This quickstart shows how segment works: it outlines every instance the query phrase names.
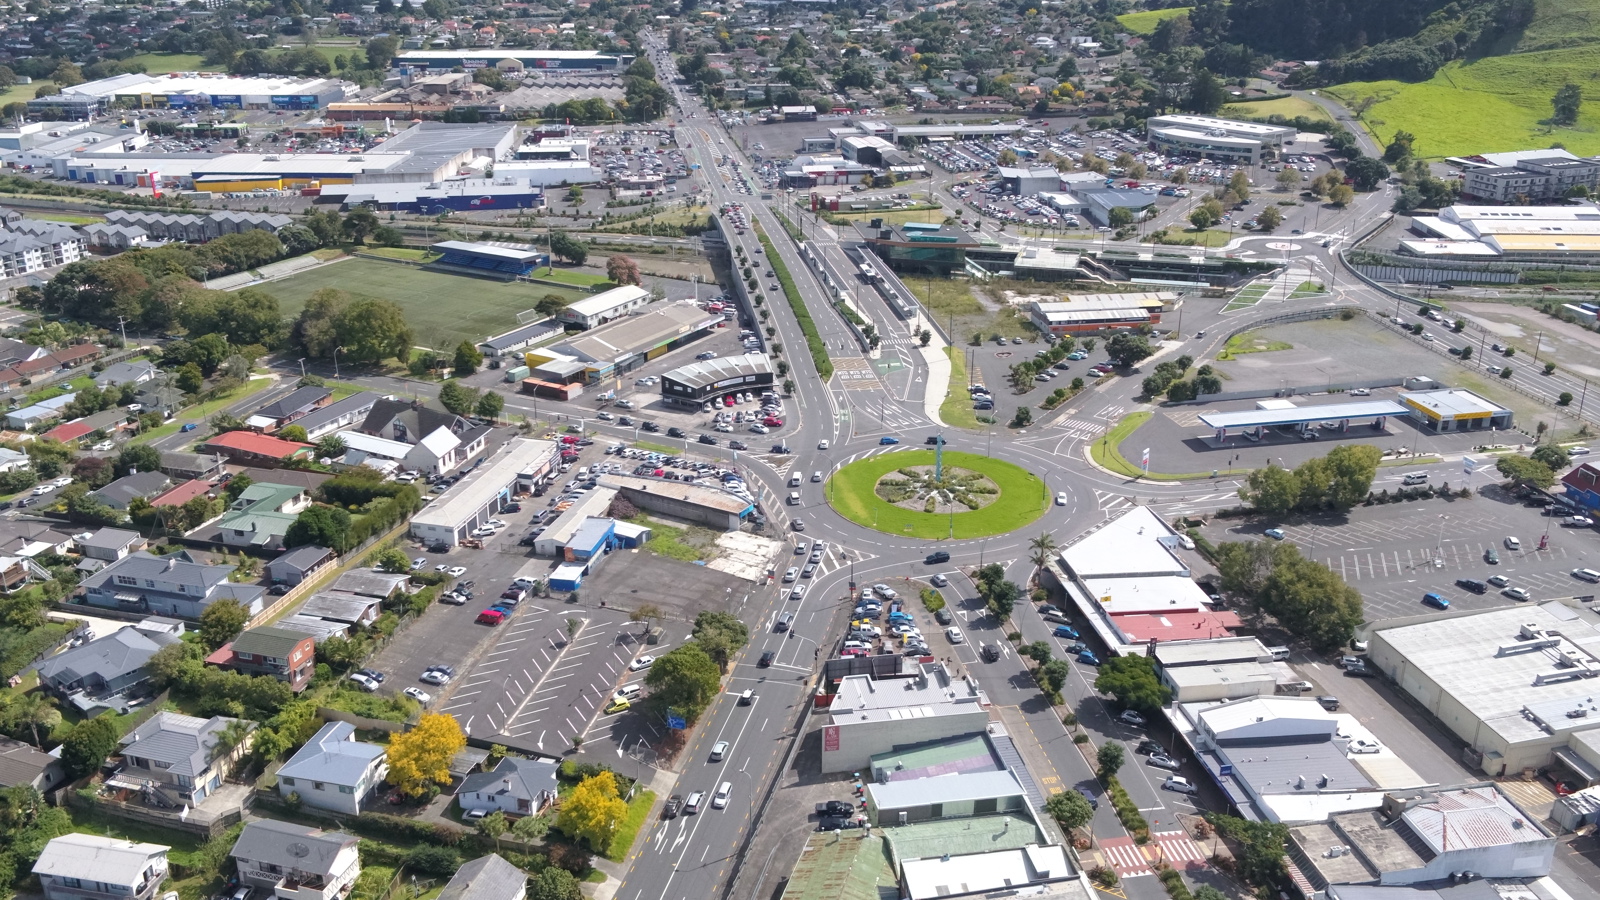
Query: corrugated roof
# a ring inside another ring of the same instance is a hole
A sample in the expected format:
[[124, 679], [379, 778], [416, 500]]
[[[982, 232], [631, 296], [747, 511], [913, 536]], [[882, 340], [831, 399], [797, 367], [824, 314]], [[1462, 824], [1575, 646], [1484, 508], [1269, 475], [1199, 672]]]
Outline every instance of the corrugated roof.
[[1494, 847], [1518, 843], [1547, 841], [1549, 837], [1534, 821], [1525, 815], [1497, 788], [1486, 785], [1481, 787], [1441, 791], [1432, 800], [1417, 804], [1402, 814], [1403, 821], [1437, 854], [1453, 850]]
[[439, 895], [437, 900], [522, 900], [526, 891], [527, 874], [495, 853], [463, 864]]
[[73, 833], [54, 838], [46, 845], [32, 869], [35, 874], [78, 878], [119, 885], [135, 885], [141, 882], [143, 873], [151, 864], [152, 858], [164, 858], [170, 848], [159, 844], [135, 842], [89, 834]]
[[357, 785], [374, 760], [383, 759], [386, 754], [384, 747], [354, 740], [355, 727], [349, 723], [335, 721], [326, 723], [278, 772], [279, 777], [303, 778], [351, 787]]
[[1022, 786], [1011, 772], [1010, 771], [966, 772], [927, 778], [873, 783], [866, 785], [874, 806], [880, 811], [895, 810], [941, 803], [954, 803], [983, 799], [1025, 796]]

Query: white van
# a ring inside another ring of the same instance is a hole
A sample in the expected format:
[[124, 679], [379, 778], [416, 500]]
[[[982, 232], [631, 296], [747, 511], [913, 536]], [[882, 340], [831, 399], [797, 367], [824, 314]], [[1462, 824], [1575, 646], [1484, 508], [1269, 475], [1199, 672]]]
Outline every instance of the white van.
[[732, 785], [728, 780], [720, 784], [712, 800], [712, 807], [719, 809], [725, 808], [728, 804]]
[[1284, 661], [1288, 659], [1290, 655], [1290, 648], [1282, 646], [1272, 646], [1267, 648], [1273, 661]]
[[794, 491], [791, 491], [788, 496], [787, 500], [787, 504], [792, 506], [799, 505], [801, 501], [800, 494]]
[[1585, 581], [1593, 583], [1600, 583], [1600, 571], [1584, 568], [1572, 570], [1573, 576]]
[[797, 473], [792, 475], [789, 481], [789, 487], [798, 487], [803, 483], [803, 478], [801, 474]]
[[1412, 473], [1406, 474], [1403, 478], [1403, 485], [1414, 485], [1427, 483], [1429, 477], [1427, 473]]
[[639, 697], [642, 693], [642, 686], [636, 683], [622, 686], [613, 694], [613, 701], [620, 701], [624, 700], [631, 701]]

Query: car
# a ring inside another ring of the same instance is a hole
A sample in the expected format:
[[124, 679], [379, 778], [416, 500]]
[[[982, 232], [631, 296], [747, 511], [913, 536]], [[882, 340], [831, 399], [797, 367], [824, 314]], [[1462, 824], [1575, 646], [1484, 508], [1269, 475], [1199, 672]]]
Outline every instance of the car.
[[54, 479], [49, 483], [57, 488], [60, 488], [68, 486], [72, 484], [74, 480], [72, 476], [62, 476]]
[[1161, 785], [1162, 789], [1178, 793], [1189, 795], [1194, 795], [1198, 793], [1198, 788], [1191, 782], [1180, 776], [1174, 775], [1168, 777]]
[[1382, 748], [1378, 742], [1361, 739], [1355, 739], [1350, 742], [1349, 747], [1349, 752], [1357, 754], [1375, 754], [1380, 752]]
[[879, 441], [879, 446], [896, 445], [900, 443], [899, 439], [891, 436], [882, 436]]
[[1460, 587], [1473, 593], [1482, 594], [1486, 592], [1487, 586], [1484, 582], [1473, 579], [1465, 578], [1455, 580], [1455, 584]]
[[936, 551], [927, 556], [924, 560], [925, 564], [941, 564], [950, 561], [950, 554], [946, 551]]
[[370, 693], [378, 690], [379, 684], [374, 680], [357, 672], [347, 676], [348, 680], [354, 682], [364, 691]]
[[802, 582], [796, 585], [790, 592], [789, 599], [796, 601], [803, 599], [807, 588], [806, 584]]
[[989, 644], [980, 644], [979, 651], [979, 656], [984, 662], [991, 663], [995, 662], [1000, 659], [1001, 653], [997, 645]]
[[1329, 695], [1316, 697], [1317, 702], [1326, 710], [1332, 712], [1337, 711], [1340, 705], [1339, 701], [1336, 697]]
[[628, 667], [630, 671], [639, 671], [648, 668], [655, 662], [656, 658], [654, 655], [646, 654], [636, 658], [630, 662]]
[[792, 567], [787, 568], [783, 576], [783, 582], [788, 583], [795, 581], [799, 573], [798, 567]]
[[710, 751], [709, 760], [713, 762], [719, 762], [723, 760], [731, 747], [730, 742], [725, 740], [718, 740], [713, 746]]
[[823, 474], [819, 469], [818, 471], [814, 471], [810, 477], [811, 482], [815, 483], [823, 481]]
[[758, 698], [752, 689], [745, 689], [739, 696], [738, 701], [738, 705], [752, 705]]
[[380, 684], [386, 681], [386, 674], [377, 670], [369, 668], [365, 668], [358, 670], [357, 674], [360, 674]]
[[1055, 506], [1066, 506], [1068, 501], [1068, 496], [1066, 492], [1062, 491], [1055, 494]]
[[431, 702], [432, 696], [419, 688], [414, 687], [407, 687], [403, 692], [404, 695], [425, 705]]
[[830, 442], [827, 440], [823, 440], [818, 442], [817, 449], [822, 451], [829, 450]]
[[698, 813], [704, 798], [704, 792], [696, 791], [690, 794], [684, 803], [683, 810], [684, 814], [691, 814]]
[[936, 587], [943, 587], [949, 585], [949, 578], [942, 573], [935, 573], [930, 579], [930, 583]]
[[674, 818], [682, 811], [683, 805], [683, 799], [681, 794], [673, 794], [663, 806], [662, 817], [668, 819]]
[[459, 578], [467, 573], [467, 569], [463, 567], [457, 566], [448, 569], [447, 574], [453, 578]]
[[1144, 716], [1133, 710], [1125, 710], [1117, 717], [1119, 722], [1134, 727], [1143, 727], [1147, 724]]
[[1590, 527], [1594, 526], [1594, 521], [1588, 517], [1580, 516], [1573, 516], [1562, 522], [1562, 526], [1571, 528]]
[[1355, 388], [1347, 392], [1352, 396], [1370, 396], [1371, 392], [1368, 388]]
[[965, 642], [965, 638], [959, 627], [951, 626], [946, 629], [945, 633], [948, 640], [953, 644], [961, 644]]
[[862, 823], [852, 815], [834, 816], [830, 815], [819, 818], [817, 831], [828, 831], [858, 828]]
[[797, 518], [791, 521], [791, 529], [798, 532], [805, 532], [805, 522], [801, 519]]
[[617, 699], [613, 698], [603, 710], [603, 714], [613, 714], [622, 712], [631, 708], [631, 701], [626, 699]]
[[697, 439], [699, 443], [709, 445], [716, 445], [720, 442], [716, 437], [706, 434], [700, 434]]
[[1425, 594], [1422, 600], [1423, 604], [1442, 610], [1447, 610], [1450, 606], [1449, 600], [1436, 593], [1429, 592]]
[[1566, 452], [1567, 452], [1569, 456], [1577, 456], [1588, 455], [1592, 452], [1590, 448], [1581, 446], [1577, 447], [1568, 448]]
[[814, 562], [808, 562], [802, 571], [801, 576], [803, 578], [812, 578], [815, 574], [817, 570], [818, 564]]
[[1141, 740], [1135, 748], [1135, 752], [1142, 755], [1161, 754], [1165, 754], [1164, 748], [1157, 740], [1146, 738]]
[[1508, 576], [1500, 575], [1494, 575], [1486, 579], [1488, 583], [1497, 587], [1504, 587], [1509, 585], [1509, 580]]
[[1285, 534], [1283, 530], [1279, 528], [1271, 528], [1264, 531], [1265, 536], [1280, 541], [1285, 539]]
[[1520, 549], [1520, 539], [1513, 536], [1509, 536], [1504, 539], [1504, 546], [1509, 550], [1515, 551]]
[[425, 569], [428, 565], [428, 558], [425, 556], [420, 556], [411, 561], [411, 571], [415, 572], [420, 569]]
[[759, 668], [770, 667], [775, 658], [775, 651], [769, 650], [763, 652], [757, 663]]
[[1521, 602], [1525, 602], [1531, 600], [1531, 595], [1526, 589], [1518, 587], [1509, 587], [1501, 591], [1502, 595], [1514, 600]]
[[942, 607], [934, 613], [934, 617], [937, 622], [942, 625], [950, 625], [954, 620], [953, 615], [947, 607]]
[[1484, 554], [1484, 560], [1487, 564], [1494, 565], [1499, 565], [1500, 559], [1497, 550], [1493, 548], [1488, 548]]
[[1095, 667], [1100, 666], [1101, 662], [1093, 652], [1087, 649], [1083, 649], [1077, 652], [1076, 658], [1081, 663]]
[[1076, 640], [1080, 638], [1080, 633], [1070, 625], [1061, 624], [1056, 626], [1053, 632], [1054, 637]]
[[491, 607], [479, 613], [475, 621], [480, 624], [497, 625], [504, 621], [507, 616], [507, 612], [503, 608]]
[[1146, 759], [1146, 764], [1155, 767], [1172, 771], [1178, 771], [1181, 767], [1181, 763], [1173, 758], [1162, 753], [1153, 753]]

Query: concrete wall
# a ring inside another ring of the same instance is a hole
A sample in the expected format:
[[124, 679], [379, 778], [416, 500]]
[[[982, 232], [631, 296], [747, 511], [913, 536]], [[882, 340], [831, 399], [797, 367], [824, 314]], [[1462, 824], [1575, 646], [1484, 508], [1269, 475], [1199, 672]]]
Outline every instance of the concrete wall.
[[[974, 704], [973, 711], [905, 720], [889, 720], [846, 723], [825, 726], [822, 733], [821, 772], [825, 774], [858, 771], [868, 768], [872, 756], [890, 751], [899, 746], [983, 732], [988, 723], [988, 710]], [[837, 722], [842, 718], [836, 713], [833, 720]]]
[[620, 492], [639, 509], [656, 512], [676, 518], [701, 524], [724, 531], [734, 531], [740, 527], [740, 517], [735, 514], [652, 492], [623, 488]]

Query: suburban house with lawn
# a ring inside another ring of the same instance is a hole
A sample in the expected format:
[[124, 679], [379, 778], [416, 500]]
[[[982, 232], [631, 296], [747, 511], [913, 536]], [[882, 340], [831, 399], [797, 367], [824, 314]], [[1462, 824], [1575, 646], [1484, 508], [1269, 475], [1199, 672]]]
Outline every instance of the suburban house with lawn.
[[199, 805], [222, 785], [224, 773], [250, 748], [255, 723], [219, 716], [203, 719], [162, 710], [122, 738], [123, 763], [106, 782], [109, 787], [140, 792], [148, 805], [172, 808]]
[[82, 714], [90, 715], [107, 710], [126, 712], [131, 701], [147, 694], [150, 675], [144, 665], [163, 647], [181, 640], [177, 635], [130, 625], [49, 658], [39, 665], [40, 686]]
[[87, 495], [116, 510], [127, 511], [134, 499], [148, 499], [166, 491], [173, 486], [172, 479], [161, 471], [132, 473], [116, 480]]
[[490, 854], [463, 864], [438, 896], [437, 900], [524, 900], [528, 874], [496, 854]]
[[286, 395], [263, 406], [246, 418], [245, 424], [253, 429], [264, 432], [275, 431], [329, 403], [333, 393], [324, 387], [306, 386], [295, 389]]
[[256, 483], [248, 486], [230, 506], [228, 511], [214, 523], [202, 527], [195, 535], [233, 547], [282, 550], [284, 536], [300, 512], [312, 504], [310, 492], [303, 487], [270, 483]]
[[228, 582], [233, 566], [211, 565], [195, 562], [182, 553], [159, 557], [145, 551], [137, 551], [111, 564], [83, 581], [84, 602], [91, 606], [196, 620], [211, 604], [224, 599], [234, 599], [252, 615], [261, 612], [265, 589], [257, 584]]
[[278, 790], [282, 797], [297, 795], [303, 805], [358, 816], [388, 771], [386, 751], [381, 746], [355, 740], [355, 726], [349, 723], [335, 721], [326, 723], [278, 772]]
[[288, 441], [248, 431], [230, 431], [209, 439], [200, 449], [220, 454], [236, 463], [252, 465], [269, 466], [281, 465], [292, 459], [310, 456], [314, 448], [310, 444]]
[[65, 771], [59, 759], [41, 751], [31, 744], [0, 736], [0, 789], [19, 786], [29, 786], [43, 793], [51, 790], [66, 781]]
[[272, 820], [249, 821], [230, 852], [237, 866], [240, 880], [246, 885], [265, 889], [280, 900], [338, 900], [348, 895], [360, 871], [357, 837], [340, 832], [325, 832], [310, 827]]
[[375, 393], [363, 391], [314, 409], [292, 423], [304, 429], [309, 440], [316, 441], [345, 428], [351, 427], [364, 421], [381, 397]]
[[471, 774], [464, 779], [457, 793], [457, 800], [464, 811], [502, 812], [517, 816], [538, 814], [556, 799], [559, 763], [550, 760], [509, 757], [501, 758], [495, 769]]
[[88, 559], [109, 562], [114, 562], [145, 546], [146, 540], [138, 533], [130, 530], [106, 527], [100, 529], [89, 536], [76, 541], [82, 555]]
[[408, 468], [436, 475], [445, 474], [464, 464], [483, 451], [492, 428], [476, 424], [452, 413], [431, 409], [420, 402], [378, 400], [356, 431], [361, 433], [412, 446], [401, 462]]
[[54, 838], [46, 844], [31, 871], [39, 878], [47, 900], [106, 900], [109, 896], [129, 900], [148, 900], [157, 895], [168, 874], [167, 846], [79, 833], [71, 833]]
[[262, 626], [243, 631], [234, 641], [225, 644], [206, 658], [206, 663], [252, 676], [265, 675], [287, 683], [297, 693], [310, 685], [314, 672], [315, 643], [310, 635], [273, 626]]

